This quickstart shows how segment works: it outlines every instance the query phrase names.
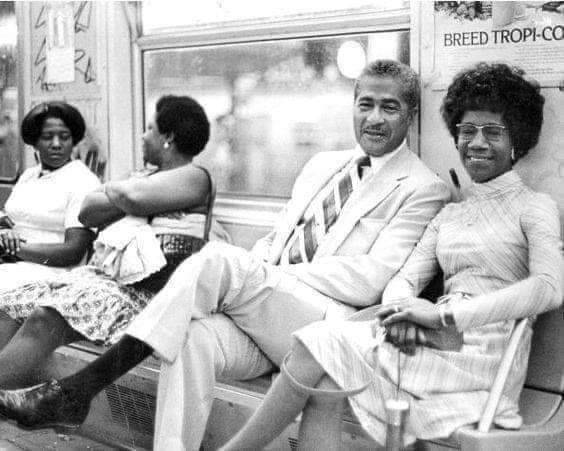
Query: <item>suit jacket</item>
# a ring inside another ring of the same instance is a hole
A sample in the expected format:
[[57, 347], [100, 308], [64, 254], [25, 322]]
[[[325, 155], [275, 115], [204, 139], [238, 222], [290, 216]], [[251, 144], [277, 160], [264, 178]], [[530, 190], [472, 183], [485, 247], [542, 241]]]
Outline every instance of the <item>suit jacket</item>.
[[[302, 281], [323, 294], [343, 303], [358, 307], [368, 306], [378, 302], [387, 283], [400, 268], [419, 240], [429, 222], [449, 199], [450, 193], [445, 183], [425, 166], [407, 147], [405, 142], [395, 155], [376, 173], [365, 178], [347, 201], [336, 222], [321, 241], [312, 262], [284, 266], [284, 270], [294, 274]], [[296, 225], [314, 197], [344, 166], [352, 164], [359, 153], [358, 149], [338, 152], [323, 152], [316, 155], [306, 164], [296, 181], [291, 196], [274, 230], [264, 238], [258, 241], [253, 250], [269, 263], [278, 264], [282, 251]]]

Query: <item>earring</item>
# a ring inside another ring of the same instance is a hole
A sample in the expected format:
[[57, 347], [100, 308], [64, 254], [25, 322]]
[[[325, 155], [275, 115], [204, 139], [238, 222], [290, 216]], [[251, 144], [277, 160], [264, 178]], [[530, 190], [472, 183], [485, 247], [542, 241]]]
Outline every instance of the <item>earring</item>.
[[514, 148], [512, 146], [511, 153], [511, 158], [512, 162], [515, 162], [516, 161], [515, 152]]
[[167, 141], [165, 141], [164, 146], [163, 144], [164, 149], [168, 149], [170, 147], [170, 143]]

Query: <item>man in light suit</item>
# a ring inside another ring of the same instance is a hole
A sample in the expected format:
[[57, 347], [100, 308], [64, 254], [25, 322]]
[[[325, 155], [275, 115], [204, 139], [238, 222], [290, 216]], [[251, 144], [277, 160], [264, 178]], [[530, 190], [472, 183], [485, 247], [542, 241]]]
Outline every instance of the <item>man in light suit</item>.
[[44, 411], [56, 411], [70, 421], [81, 421], [80, 415], [70, 413], [69, 399], [87, 401], [96, 393], [154, 351], [162, 360], [159, 388], [155, 440], [155, 449], [197, 449], [202, 438], [213, 399], [215, 376], [243, 379], [253, 378], [272, 370], [290, 348], [292, 332], [314, 321], [345, 316], [361, 308], [378, 303], [385, 286], [407, 258], [429, 222], [449, 198], [447, 186], [409, 150], [406, 144], [407, 132], [417, 110], [419, 95], [419, 78], [409, 67], [394, 61], [382, 60], [369, 64], [356, 82], [354, 100], [354, 126], [358, 147], [348, 151], [320, 153], [307, 163], [295, 183], [292, 195], [274, 230], [257, 244], [252, 252], [223, 243], [212, 243], [180, 265], [165, 287], [131, 325], [123, 339], [99, 359], [77, 374], [59, 382], [60, 395], [53, 395], [48, 408], [37, 406]]

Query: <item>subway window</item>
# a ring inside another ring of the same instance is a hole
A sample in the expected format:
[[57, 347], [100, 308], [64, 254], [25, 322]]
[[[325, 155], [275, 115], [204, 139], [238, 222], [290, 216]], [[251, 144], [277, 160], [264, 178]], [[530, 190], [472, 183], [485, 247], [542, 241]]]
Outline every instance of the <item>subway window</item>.
[[[199, 0], [144, 0], [142, 7], [142, 20], [144, 33], [148, 34], [157, 33], [166, 33], [175, 29], [182, 29], [188, 27], [211, 27], [227, 23], [246, 22], [261, 25], [266, 21], [287, 20], [335, 14], [348, 15], [373, 11], [388, 11], [408, 6], [409, 0], [299, 0], [272, 1], [256, 0], [220, 0], [203, 2]], [[174, 14], [169, 13], [174, 10]]]
[[[337, 151], [353, 147], [355, 143], [352, 122], [353, 83], [366, 62], [378, 58], [393, 58], [409, 64], [409, 29], [381, 30], [376, 27], [368, 32], [345, 32], [337, 34], [321, 33], [317, 36], [307, 36], [309, 28], [297, 26], [282, 38], [254, 39], [247, 34], [242, 42], [231, 39], [226, 43], [202, 40], [202, 44], [179, 46], [172, 38], [168, 49], [166, 40], [161, 39], [157, 47], [142, 50], [144, 108], [146, 116], [152, 114], [156, 100], [163, 94], [189, 95], [195, 98], [205, 107], [211, 122], [211, 137], [207, 147], [197, 159], [198, 163], [210, 169], [216, 178], [219, 193], [238, 196], [287, 198], [297, 175], [307, 160], [319, 151]], [[150, 21], [144, 3], [144, 30], [158, 28]], [[333, 7], [340, 2], [327, 2]]]
[[18, 124], [17, 58], [17, 28], [14, 2], [0, 2], [0, 181], [10, 181], [16, 178], [19, 167]]

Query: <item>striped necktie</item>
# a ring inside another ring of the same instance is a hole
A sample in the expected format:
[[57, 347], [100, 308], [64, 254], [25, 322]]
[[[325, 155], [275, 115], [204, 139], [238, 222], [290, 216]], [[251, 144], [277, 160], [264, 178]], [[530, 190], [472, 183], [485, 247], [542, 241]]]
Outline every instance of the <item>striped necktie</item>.
[[354, 163], [348, 166], [337, 176], [330, 181], [331, 187], [323, 190], [313, 199], [308, 210], [314, 212], [311, 216], [302, 218], [298, 223], [291, 236], [286, 247], [288, 251], [287, 262], [293, 264], [311, 261], [321, 240], [336, 222], [346, 202], [363, 176], [366, 168], [370, 168], [370, 160], [369, 156], [363, 156]]

